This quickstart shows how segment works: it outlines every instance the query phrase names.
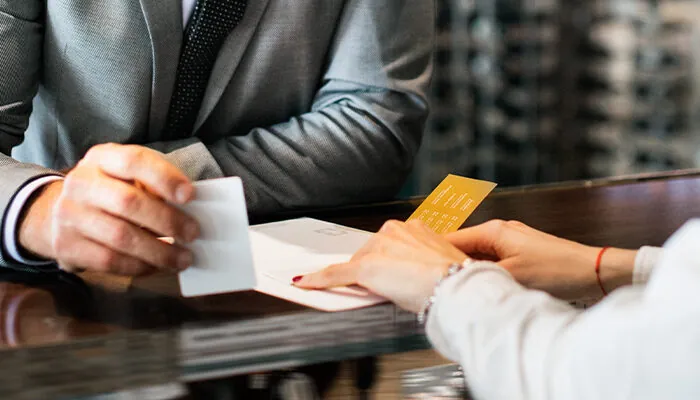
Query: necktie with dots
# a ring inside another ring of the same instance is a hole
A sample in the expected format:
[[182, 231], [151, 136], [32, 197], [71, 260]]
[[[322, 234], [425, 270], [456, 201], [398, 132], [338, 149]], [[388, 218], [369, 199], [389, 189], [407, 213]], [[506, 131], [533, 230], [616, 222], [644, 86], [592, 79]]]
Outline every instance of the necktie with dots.
[[198, 0], [189, 23], [185, 31], [181, 56], [177, 70], [177, 76], [173, 96], [171, 100], [166, 126], [165, 139], [171, 140], [190, 137], [197, 117], [212, 70], [220, 49], [227, 37], [243, 18], [247, 4], [247, 0]]

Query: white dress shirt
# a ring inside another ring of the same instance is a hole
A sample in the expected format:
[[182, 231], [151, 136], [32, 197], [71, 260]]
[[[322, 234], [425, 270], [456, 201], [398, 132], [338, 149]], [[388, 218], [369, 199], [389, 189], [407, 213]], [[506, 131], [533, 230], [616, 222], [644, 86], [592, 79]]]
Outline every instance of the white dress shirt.
[[183, 18], [183, 27], [186, 27], [189, 20], [194, 10], [197, 0], [182, 0]]
[[585, 310], [577, 309], [544, 293], [526, 289], [517, 283], [507, 271], [490, 262], [476, 262], [440, 285], [426, 328], [429, 338], [438, 351], [462, 365], [470, 389], [476, 399], [635, 399], [700, 399], [700, 255], [697, 249], [700, 242], [700, 219], [689, 222], [667, 242], [662, 253], [653, 248], [642, 248], [635, 261], [634, 285], [616, 290], [592, 308]]
[[[7, 212], [4, 218], [2, 236], [3, 243], [9, 255], [16, 261], [25, 265], [38, 266], [53, 264], [51, 261], [36, 260], [25, 257], [21, 252], [17, 237], [18, 223], [22, 212], [26, 203], [33, 194], [47, 184], [62, 179], [58, 176], [49, 176], [37, 179], [29, 183], [19, 190], [8, 207]], [[189, 20], [194, 10], [197, 0], [182, 0], [183, 20], [183, 27], [186, 27]]]

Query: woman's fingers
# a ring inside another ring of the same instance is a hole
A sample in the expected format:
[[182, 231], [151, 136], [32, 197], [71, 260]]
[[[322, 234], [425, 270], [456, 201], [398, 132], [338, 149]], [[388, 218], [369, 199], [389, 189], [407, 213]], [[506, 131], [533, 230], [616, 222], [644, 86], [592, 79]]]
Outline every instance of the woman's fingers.
[[324, 289], [336, 287], [342, 287], [357, 284], [357, 278], [360, 267], [358, 262], [347, 263], [332, 265], [320, 271], [303, 276], [298, 276], [294, 278], [292, 284], [298, 287], [308, 289]]
[[507, 229], [505, 221], [494, 220], [483, 224], [472, 227], [466, 228], [456, 232], [448, 234], [445, 237], [450, 243], [466, 254], [482, 254], [492, 256], [497, 255], [497, 242], [505, 229]]

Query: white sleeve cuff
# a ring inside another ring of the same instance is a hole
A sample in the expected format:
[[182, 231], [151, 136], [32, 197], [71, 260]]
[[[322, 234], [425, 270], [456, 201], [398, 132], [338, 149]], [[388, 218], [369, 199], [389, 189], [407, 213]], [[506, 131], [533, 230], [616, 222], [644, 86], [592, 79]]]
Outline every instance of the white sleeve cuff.
[[633, 285], [645, 285], [648, 281], [654, 267], [658, 262], [662, 254], [663, 248], [645, 246], [645, 247], [640, 248], [635, 258], [635, 264], [633, 272]]
[[484, 261], [479, 261], [465, 266], [464, 270], [450, 277], [436, 289], [436, 299], [427, 317], [426, 326], [426, 333], [433, 347], [444, 356], [456, 362], [460, 362], [458, 346], [465, 339], [461, 333], [457, 333], [465, 320], [475, 317], [464, 315], [464, 308], [460, 307], [465, 302], [474, 305], [478, 304], [477, 308], [484, 306], [487, 310], [489, 305], [498, 301], [514, 291], [524, 290], [505, 269], [492, 262]]
[[10, 203], [7, 212], [3, 226], [2, 239], [9, 256], [17, 262], [31, 266], [41, 266], [51, 264], [52, 261], [37, 260], [29, 259], [23, 256], [20, 250], [17, 236], [19, 220], [26, 203], [33, 194], [44, 186], [52, 182], [63, 179], [61, 176], [45, 176], [32, 181], [20, 189]]

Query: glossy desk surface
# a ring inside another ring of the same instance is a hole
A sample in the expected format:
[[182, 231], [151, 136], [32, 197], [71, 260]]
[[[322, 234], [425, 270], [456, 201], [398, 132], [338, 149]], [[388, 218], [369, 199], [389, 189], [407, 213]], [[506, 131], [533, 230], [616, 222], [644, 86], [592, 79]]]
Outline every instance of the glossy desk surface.
[[[49, 274], [42, 276], [3, 271], [0, 275], [0, 397], [21, 394], [27, 398], [52, 398], [109, 392], [126, 388], [182, 380], [195, 380], [425, 348], [428, 344], [413, 316], [387, 304], [363, 310], [339, 313], [321, 313], [257, 293], [242, 293], [187, 299], [179, 297], [175, 276], [157, 276], [133, 280], [106, 276]], [[491, 195], [467, 222], [471, 225], [495, 218], [519, 220], [550, 233], [590, 244], [635, 248], [645, 244], [659, 245], [688, 219], [700, 215], [700, 175], [686, 173], [673, 176], [657, 176], [610, 181], [568, 183], [559, 185], [501, 190]], [[419, 204], [418, 200], [253, 218], [253, 223], [302, 216], [309, 216], [372, 231], [377, 230], [386, 219], [406, 219]]]

